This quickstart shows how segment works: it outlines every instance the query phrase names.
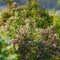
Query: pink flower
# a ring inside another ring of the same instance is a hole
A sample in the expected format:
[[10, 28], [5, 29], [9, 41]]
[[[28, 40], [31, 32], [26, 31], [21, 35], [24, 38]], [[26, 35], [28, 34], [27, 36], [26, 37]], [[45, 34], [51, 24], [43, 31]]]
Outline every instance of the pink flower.
[[57, 34], [54, 34], [55, 37], [57, 37]]
[[54, 42], [53, 47], [57, 47], [56, 42], [55, 44]]
[[6, 25], [2, 28], [7, 29], [8, 27], [8, 25]]
[[49, 41], [46, 41], [45, 45], [48, 46], [49, 46]]
[[19, 37], [17, 33], [16, 36], [17, 37]]
[[18, 3], [14, 2], [13, 1], [13, 5], [16, 5]]
[[12, 7], [16, 7], [17, 5], [17, 3], [15, 2], [13, 2]]

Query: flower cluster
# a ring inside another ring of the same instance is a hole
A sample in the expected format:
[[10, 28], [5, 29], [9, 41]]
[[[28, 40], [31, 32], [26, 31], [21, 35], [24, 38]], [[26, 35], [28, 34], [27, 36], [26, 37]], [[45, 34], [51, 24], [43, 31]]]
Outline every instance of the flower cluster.
[[2, 13], [1, 18], [1, 22], [3, 23], [0, 23], [0, 30], [4, 30], [2, 31], [0, 31], [1, 32], [0, 35], [4, 36], [3, 37], [7, 36], [7, 38], [10, 38], [11, 42], [13, 45], [15, 49], [16, 50], [14, 50], [17, 55], [18, 53], [19, 59], [20, 60], [49, 60], [50, 57], [50, 60], [51, 60], [52, 57], [53, 59], [54, 60], [55, 55], [56, 56], [59, 56], [60, 54], [60, 39], [58, 35], [56, 33], [56, 29], [54, 25], [53, 27], [52, 20], [53, 22], [53, 17], [49, 15], [47, 11], [44, 9], [40, 9], [37, 2], [34, 0], [28, 3], [24, 6], [21, 6], [19, 5], [15, 2], [13, 2], [11, 6], [10, 5], [11, 9], [9, 8], [5, 11]]

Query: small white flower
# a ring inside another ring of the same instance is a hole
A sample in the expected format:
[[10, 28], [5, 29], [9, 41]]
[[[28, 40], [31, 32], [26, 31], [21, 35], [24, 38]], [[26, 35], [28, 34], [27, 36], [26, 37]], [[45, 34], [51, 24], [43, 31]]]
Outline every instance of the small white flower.
[[57, 37], [57, 34], [54, 34], [55, 37]]
[[53, 47], [56, 47], [56, 44], [54, 42]]

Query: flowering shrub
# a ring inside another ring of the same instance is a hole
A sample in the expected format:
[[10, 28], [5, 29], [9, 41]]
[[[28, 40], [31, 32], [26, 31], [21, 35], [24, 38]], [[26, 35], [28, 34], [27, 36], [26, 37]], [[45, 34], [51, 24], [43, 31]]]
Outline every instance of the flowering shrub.
[[[15, 40], [12, 41], [12, 42], [16, 49], [16, 53], [18, 53], [20, 56], [20, 60], [22, 56], [22, 59], [25, 60], [25, 59], [28, 60], [32, 59], [31, 60], [33, 59], [34, 60], [34, 59], [39, 60], [41, 59], [42, 60], [48, 59], [47, 60], [50, 58], [54, 58], [53, 57], [58, 55], [59, 57], [60, 53], [60, 39], [58, 35], [56, 34], [55, 33], [54, 27], [52, 26], [45, 29], [40, 29], [36, 30], [34, 27], [33, 33], [29, 28], [30, 27], [22, 26], [20, 28], [20, 32]], [[33, 28], [32, 27], [32, 29], [33, 29]], [[44, 36], [44, 37], [43, 38], [43, 36]], [[16, 47], [17, 47], [18, 48], [16, 48]]]
[[[49, 60], [57, 59], [54, 57], [60, 56], [60, 39], [59, 37], [56, 33], [56, 28], [53, 24], [53, 16], [50, 16], [48, 12], [49, 11], [47, 11], [44, 9], [40, 9], [39, 5], [38, 4], [38, 0], [37, 2], [33, 0], [33, 1], [30, 2], [29, 0], [26, 5], [22, 6], [19, 5], [15, 2], [13, 2], [7, 10], [2, 12], [0, 20], [0, 33], [1, 31], [0, 36], [3, 37], [4, 37], [11, 40], [8, 40], [11, 42], [9, 43], [10, 45], [13, 44], [13, 50], [14, 54], [17, 54], [18, 56], [18, 60], [46, 60], [51, 59]], [[7, 54], [8, 55], [11, 53]], [[15, 58], [14, 60], [16, 60]]]

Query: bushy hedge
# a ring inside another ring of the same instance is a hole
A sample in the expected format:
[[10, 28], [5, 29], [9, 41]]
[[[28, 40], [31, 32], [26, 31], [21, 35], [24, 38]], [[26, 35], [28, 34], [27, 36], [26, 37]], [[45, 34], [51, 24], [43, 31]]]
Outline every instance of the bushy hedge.
[[[42, 6], [39, 6], [38, 2], [37, 2], [34, 0], [33, 1], [29, 2], [31, 1], [27, 1], [26, 5], [22, 6], [18, 5], [16, 2], [10, 3], [13, 4], [8, 6], [10, 7], [6, 10], [2, 12], [0, 20], [0, 30], [1, 34], [0, 32], [1, 39], [4, 37], [10, 40], [6, 40], [10, 43], [9, 44], [5, 46], [14, 45], [12, 46], [12, 50], [10, 50], [11, 48], [8, 50], [6, 50], [6, 52], [8, 56], [7, 57], [6, 55], [7, 60], [8, 60], [8, 57], [12, 54], [17, 57], [15, 58], [16, 57], [12, 58], [11, 60], [59, 60], [60, 58], [59, 59], [60, 53], [60, 39], [58, 35], [57, 33], [56, 35], [56, 24], [53, 24], [54, 18], [54, 17], [48, 14], [50, 13], [43, 8], [40, 7]], [[1, 47], [0, 51], [1, 55], [0, 53], [1, 56], [5, 56], [5, 55], [2, 54], [2, 47]], [[0, 45], [3, 46], [3, 44], [6, 44], [4, 43]], [[7, 52], [10, 51], [12, 52]]]

